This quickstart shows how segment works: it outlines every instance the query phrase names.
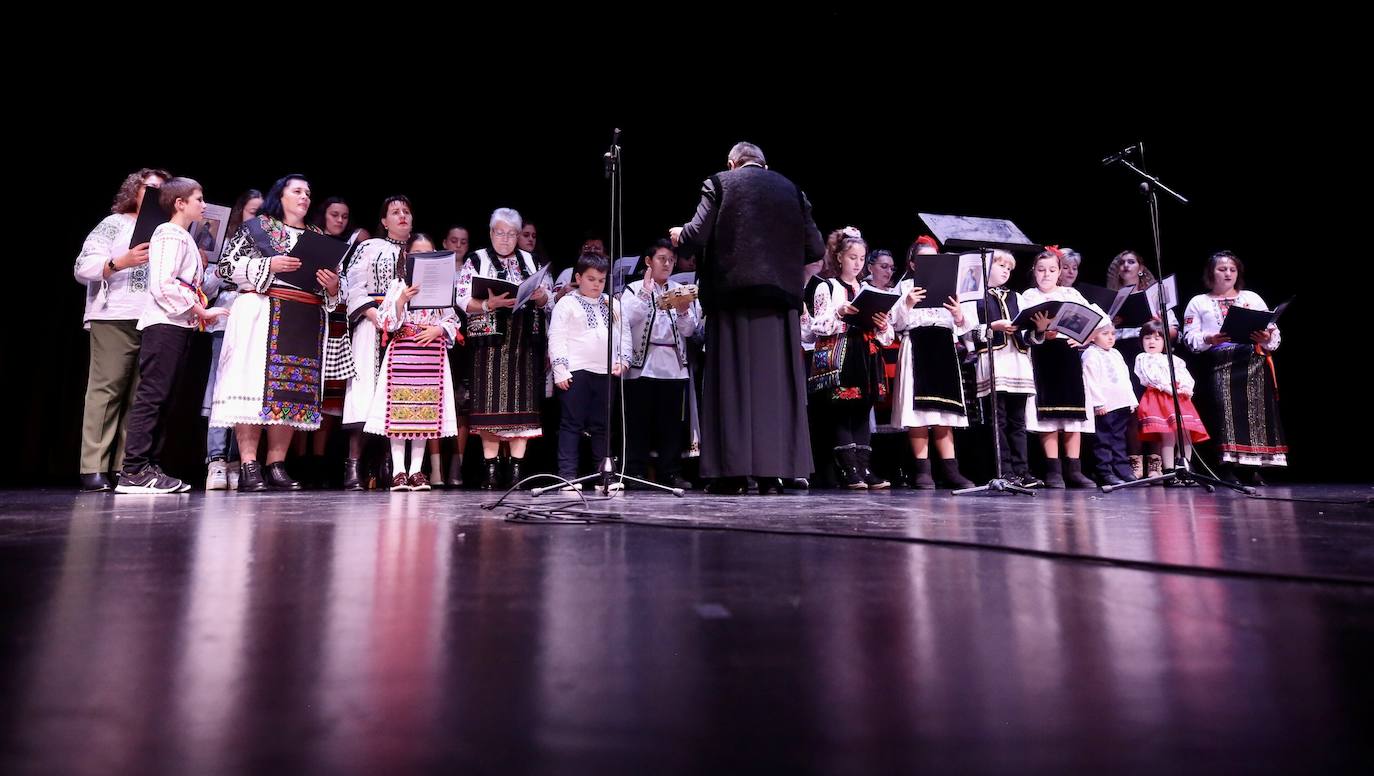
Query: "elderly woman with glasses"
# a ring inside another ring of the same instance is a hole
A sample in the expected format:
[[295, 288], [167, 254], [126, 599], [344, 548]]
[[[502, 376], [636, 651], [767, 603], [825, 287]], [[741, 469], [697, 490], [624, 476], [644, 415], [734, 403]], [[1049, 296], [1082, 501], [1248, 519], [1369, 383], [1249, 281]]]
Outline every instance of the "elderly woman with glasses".
[[[475, 277], [500, 279], [519, 284], [537, 272], [533, 255], [516, 247], [524, 223], [518, 211], [501, 207], [492, 213], [489, 224], [490, 248], [477, 250], [465, 261], [457, 283], [455, 304], [469, 315], [468, 340], [473, 349], [473, 402], [469, 426], [482, 440], [485, 471], [484, 489], [493, 489], [499, 481], [518, 483], [524, 475], [522, 469], [528, 440], [541, 436], [539, 408], [545, 385], [546, 313], [551, 301], [550, 284], [546, 281], [523, 307], [515, 310], [515, 293], [491, 294], [484, 299], [472, 297]], [[508, 478], [500, 477], [498, 455], [502, 441], [509, 444], [511, 454]]]

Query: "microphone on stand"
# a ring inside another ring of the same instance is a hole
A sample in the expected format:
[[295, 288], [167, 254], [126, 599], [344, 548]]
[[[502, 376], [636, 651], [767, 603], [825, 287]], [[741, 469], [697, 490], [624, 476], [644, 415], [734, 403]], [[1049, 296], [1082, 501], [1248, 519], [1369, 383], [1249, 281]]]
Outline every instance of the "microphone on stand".
[[1119, 161], [1140, 149], [1141, 144], [1137, 143], [1127, 147], [1102, 159], [1100, 163], [1104, 166], [1108, 166]]
[[613, 139], [609, 150], [603, 155], [605, 168], [605, 178], [610, 179], [615, 165], [615, 159], [621, 130], [616, 127], [613, 132]]

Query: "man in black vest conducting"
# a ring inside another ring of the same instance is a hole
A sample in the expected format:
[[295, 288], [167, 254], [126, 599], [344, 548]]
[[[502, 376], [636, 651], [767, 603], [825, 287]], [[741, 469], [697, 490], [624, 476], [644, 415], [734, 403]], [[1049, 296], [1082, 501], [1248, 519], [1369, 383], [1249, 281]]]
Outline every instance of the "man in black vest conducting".
[[702, 197], [692, 221], [668, 231], [674, 245], [685, 244], [699, 248], [698, 281], [706, 323], [705, 377], [701, 421], [701, 476], [714, 480], [714, 492], [742, 493], [747, 475], [757, 478], [761, 492], [782, 491], [782, 480], [808, 477], [812, 462], [808, 435], [805, 374], [800, 337], [800, 324], [803, 266], [823, 257], [824, 242], [811, 216], [811, 205], [802, 191], [786, 177], [769, 170], [761, 149], [744, 141], [730, 149], [726, 169], [703, 182]]

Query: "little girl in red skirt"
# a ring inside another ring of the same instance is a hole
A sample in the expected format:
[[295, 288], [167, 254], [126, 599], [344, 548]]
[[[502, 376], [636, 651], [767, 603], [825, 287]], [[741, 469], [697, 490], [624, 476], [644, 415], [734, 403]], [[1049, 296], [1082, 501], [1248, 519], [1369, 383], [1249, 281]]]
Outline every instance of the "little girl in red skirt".
[[1192, 444], [1207, 440], [1209, 435], [1201, 421], [1191, 399], [1196, 384], [1181, 358], [1173, 356], [1174, 373], [1172, 382], [1167, 358], [1164, 352], [1164, 328], [1159, 321], [1153, 320], [1141, 327], [1140, 337], [1143, 350], [1135, 360], [1134, 371], [1145, 390], [1137, 409], [1141, 440], [1159, 442], [1165, 472], [1173, 470], [1176, 430], [1179, 422], [1172, 395], [1176, 386], [1184, 431], [1184, 460], [1191, 459]]

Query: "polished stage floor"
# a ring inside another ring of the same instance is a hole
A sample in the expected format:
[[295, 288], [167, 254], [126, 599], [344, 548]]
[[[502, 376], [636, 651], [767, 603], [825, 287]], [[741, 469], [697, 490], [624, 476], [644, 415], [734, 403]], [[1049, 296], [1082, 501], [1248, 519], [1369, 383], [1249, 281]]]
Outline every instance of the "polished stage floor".
[[122, 496], [34, 490], [0, 492], [0, 774], [443, 773], [1117, 773], [1365, 771], [1374, 766], [1374, 487], [1296, 486], [1265, 488], [1266, 499], [1167, 488], [955, 498], [944, 492], [676, 498], [638, 493], [609, 502], [519, 496], [511, 504], [591, 518], [574, 522], [481, 508], [485, 493], [462, 493]]

